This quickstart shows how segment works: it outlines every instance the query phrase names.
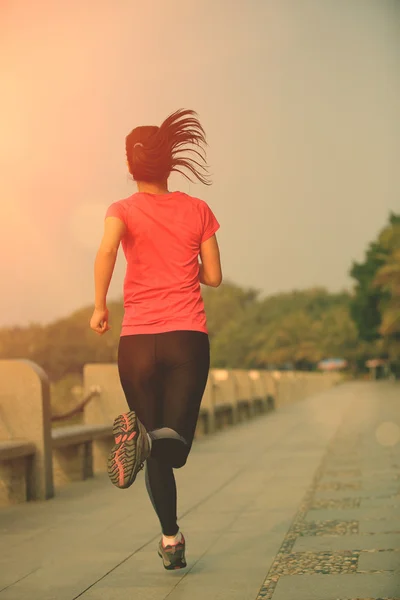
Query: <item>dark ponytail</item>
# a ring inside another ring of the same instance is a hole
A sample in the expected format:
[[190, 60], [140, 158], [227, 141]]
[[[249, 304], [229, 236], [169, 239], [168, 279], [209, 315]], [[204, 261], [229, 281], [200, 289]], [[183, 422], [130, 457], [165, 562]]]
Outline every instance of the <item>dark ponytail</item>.
[[[194, 111], [181, 109], [169, 116], [160, 127], [152, 126], [144, 126], [135, 128], [126, 138], [126, 154], [130, 172], [135, 180], [151, 183], [158, 183], [166, 181], [172, 171], [179, 172], [190, 181], [192, 180], [181, 168], [187, 169], [201, 182], [206, 185], [212, 185], [207, 176], [207, 168], [205, 154], [206, 138], [205, 133]], [[187, 153], [192, 153], [194, 157], [185, 155]], [[196, 148], [187, 148], [188, 144]]]

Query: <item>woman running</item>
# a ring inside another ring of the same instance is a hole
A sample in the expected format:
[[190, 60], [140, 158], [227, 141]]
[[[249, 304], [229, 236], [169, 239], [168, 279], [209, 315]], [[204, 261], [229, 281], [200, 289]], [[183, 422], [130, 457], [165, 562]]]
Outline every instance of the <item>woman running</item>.
[[180, 168], [185, 168], [201, 182], [209, 186], [205, 156], [205, 133], [193, 110], [180, 110], [168, 117], [160, 127], [148, 126], [137, 127], [126, 137], [126, 154], [129, 171], [138, 186], [138, 193], [110, 205], [106, 213], [104, 234], [95, 265], [96, 294], [95, 311], [90, 325], [101, 335], [109, 329], [106, 297], [120, 242], [127, 261], [127, 267], [124, 285], [124, 316], [118, 350], [118, 371], [129, 410], [115, 419], [113, 430], [115, 442], [108, 459], [108, 473], [113, 484], [122, 489], [132, 485], [139, 471], [146, 465], [145, 478], [148, 493], [161, 525], [162, 533], [158, 551], [167, 570], [185, 568], [185, 541], [177, 523], [177, 493], [173, 469], [182, 467], [186, 463], [193, 441], [201, 402], [207, 381], [210, 363], [210, 349], [206, 319], [200, 283], [217, 288], [222, 280], [219, 248], [215, 234], [220, 225], [206, 202], [181, 192], [168, 190], [168, 178], [173, 170], [190, 179]]

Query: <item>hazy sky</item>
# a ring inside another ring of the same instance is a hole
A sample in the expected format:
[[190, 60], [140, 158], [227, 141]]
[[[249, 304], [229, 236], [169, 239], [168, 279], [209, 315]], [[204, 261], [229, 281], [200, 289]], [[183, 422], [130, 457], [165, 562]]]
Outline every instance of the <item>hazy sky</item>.
[[[208, 152], [214, 186], [191, 185], [178, 175], [171, 178], [171, 189], [179, 189], [207, 200], [221, 224], [219, 239], [225, 278], [270, 293], [321, 285], [333, 291], [352, 286], [347, 273], [353, 259], [361, 259], [367, 244], [385, 224], [390, 210], [400, 211], [399, 129], [400, 77], [400, 2], [393, 0], [86, 0], [0, 0], [0, 206], [0, 326], [52, 321], [94, 301], [93, 266], [108, 205], [137, 191], [126, 172], [123, 138], [136, 125], [161, 123], [167, 115], [181, 107], [197, 110], [211, 145]], [[121, 296], [126, 263], [121, 249], [108, 298]]]

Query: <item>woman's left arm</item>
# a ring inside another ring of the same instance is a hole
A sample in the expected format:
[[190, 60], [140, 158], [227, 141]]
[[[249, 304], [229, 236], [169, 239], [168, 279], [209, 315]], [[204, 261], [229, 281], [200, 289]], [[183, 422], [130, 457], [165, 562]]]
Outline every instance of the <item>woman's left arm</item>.
[[[107, 295], [118, 253], [119, 246], [122, 239], [126, 232], [126, 227], [122, 220], [116, 217], [107, 217], [105, 221], [103, 238], [96, 256], [94, 269], [95, 287], [95, 311], [91, 322], [99, 319], [93, 319], [95, 314], [106, 313], [107, 309]], [[100, 324], [94, 323], [90, 327], [100, 333], [101, 329]]]

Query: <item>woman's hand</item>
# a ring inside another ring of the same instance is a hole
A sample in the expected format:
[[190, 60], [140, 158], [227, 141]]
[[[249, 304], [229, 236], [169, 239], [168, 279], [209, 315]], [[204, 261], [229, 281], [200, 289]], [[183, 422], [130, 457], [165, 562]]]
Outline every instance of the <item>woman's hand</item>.
[[90, 323], [90, 328], [100, 335], [102, 335], [111, 329], [108, 324], [109, 320], [109, 312], [107, 308], [103, 309], [95, 309], [92, 316]]

